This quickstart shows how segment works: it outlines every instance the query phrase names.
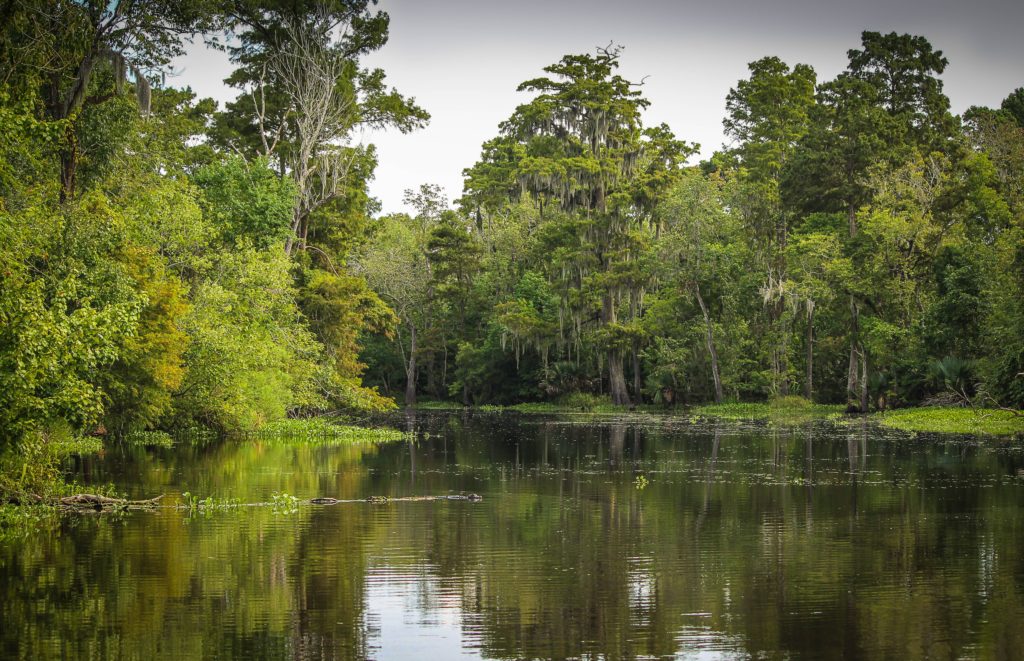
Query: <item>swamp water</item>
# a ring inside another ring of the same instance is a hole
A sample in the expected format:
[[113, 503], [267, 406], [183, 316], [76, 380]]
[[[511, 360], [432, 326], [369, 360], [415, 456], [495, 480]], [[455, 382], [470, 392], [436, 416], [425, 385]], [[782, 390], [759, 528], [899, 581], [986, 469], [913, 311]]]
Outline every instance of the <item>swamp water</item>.
[[846, 658], [883, 659], [1024, 658], [1024, 442], [890, 433], [859, 421], [785, 426], [643, 417], [617, 419], [458, 412], [418, 414], [395, 421], [416, 430], [416, 441], [374, 446], [304, 446], [269, 440], [118, 449], [78, 461], [74, 477], [85, 484], [111, 483], [134, 499], [184, 492], [245, 502], [270, 501], [273, 493], [345, 499], [476, 493], [484, 500], [307, 505], [67, 516], [58, 530], [0, 547], [0, 657], [16, 659], [218, 659], [683, 658]]

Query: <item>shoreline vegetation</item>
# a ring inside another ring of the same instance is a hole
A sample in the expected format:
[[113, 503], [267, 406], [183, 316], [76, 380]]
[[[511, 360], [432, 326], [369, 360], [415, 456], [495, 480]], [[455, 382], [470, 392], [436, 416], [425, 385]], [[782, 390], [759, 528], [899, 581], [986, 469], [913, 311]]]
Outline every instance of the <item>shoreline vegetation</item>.
[[800, 397], [791, 396], [765, 402], [734, 402], [673, 408], [659, 405], [648, 405], [632, 407], [614, 405], [597, 397], [559, 402], [537, 402], [502, 406], [494, 405], [466, 406], [456, 402], [444, 401], [426, 401], [418, 403], [415, 409], [426, 411], [452, 411], [464, 409], [479, 412], [512, 412], [530, 414], [581, 414], [596, 415], [650, 414], [693, 419], [700, 417], [732, 421], [754, 421], [765, 420], [786, 424], [795, 424], [812, 420], [843, 420], [866, 419], [882, 427], [913, 433], [964, 434], [995, 436], [1006, 436], [1024, 434], [1024, 414], [1002, 409], [943, 406], [925, 406], [879, 411], [866, 415], [846, 413], [842, 405], [813, 403]]
[[[375, 146], [353, 139], [368, 127], [406, 133], [425, 127], [431, 115], [364, 59], [387, 42], [389, 18], [367, 0], [339, 3], [82, 3], [13, 3], [0, 22], [0, 324], [0, 503], [30, 495], [48, 499], [74, 494], [64, 471], [68, 457], [117, 443], [174, 449], [178, 430], [209, 428], [253, 442], [323, 444], [400, 441], [408, 433], [343, 425], [430, 398], [494, 403], [546, 400], [481, 410], [585, 414], [655, 413], [683, 401], [715, 401], [682, 414], [741, 420], [801, 421], [858, 411], [894, 429], [1003, 434], [1024, 431], [1024, 382], [1024, 178], [1024, 88], [1009, 91], [999, 108], [973, 106], [957, 117], [941, 87], [948, 59], [923, 36], [864, 31], [842, 74], [825, 81], [810, 66], [765, 55], [728, 89], [722, 122], [730, 143], [698, 163], [700, 148], [667, 125], [644, 125], [645, 91], [618, 72], [625, 53], [618, 45], [562, 56], [516, 88], [529, 95], [484, 143], [457, 199], [430, 181], [405, 192], [406, 212], [385, 214], [368, 187], [379, 161]], [[190, 38], [222, 36], [233, 70], [224, 81], [238, 96], [222, 105], [165, 81]], [[1002, 407], [997, 410], [903, 409], [935, 401]], [[803, 393], [758, 405], [724, 402]]]
[[[112, 486], [83, 486], [67, 480], [64, 469], [71, 458], [97, 454], [118, 445], [169, 449], [180, 443], [206, 442], [219, 436], [210, 430], [190, 428], [177, 435], [161, 431], [138, 432], [116, 439], [102, 439], [95, 436], [77, 437], [67, 430], [46, 433], [24, 438], [19, 446], [0, 456], [0, 510], [24, 504], [59, 506], [63, 500], [81, 495], [86, 490], [96, 497], [121, 501]], [[315, 418], [281, 420], [263, 425], [259, 430], [226, 434], [222, 437], [254, 442], [318, 446], [336, 446], [352, 444], [397, 442], [411, 439], [410, 433], [384, 426], [364, 427], [333, 419]], [[10, 514], [0, 514], [0, 528], [8, 528]]]

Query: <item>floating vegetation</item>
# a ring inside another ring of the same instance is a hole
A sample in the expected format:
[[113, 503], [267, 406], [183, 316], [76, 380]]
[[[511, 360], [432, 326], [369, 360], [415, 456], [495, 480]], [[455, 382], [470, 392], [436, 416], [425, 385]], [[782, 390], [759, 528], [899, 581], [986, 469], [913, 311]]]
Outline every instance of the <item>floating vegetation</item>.
[[267, 424], [258, 431], [242, 434], [244, 438], [264, 441], [327, 445], [335, 445], [365, 443], [383, 443], [409, 440], [411, 436], [409, 432], [404, 432], [391, 428], [371, 428], [340, 424], [325, 418], [310, 418], [308, 419], [290, 419]]
[[272, 494], [272, 506], [274, 514], [280, 514], [284, 515], [297, 513], [300, 500], [296, 497], [283, 492], [280, 493], [276, 492]]
[[174, 439], [169, 433], [162, 431], [138, 431], [127, 434], [122, 438], [123, 442], [129, 446], [171, 448], [174, 444]]
[[[431, 400], [426, 401], [420, 401], [416, 403], [415, 408], [419, 410], [459, 410], [467, 407], [460, 403], [447, 401]], [[499, 409], [502, 407], [495, 407], [494, 408]]]
[[786, 424], [796, 424], [817, 419], [828, 419], [835, 420], [842, 417], [843, 406], [816, 404], [801, 397], [790, 396], [761, 403], [727, 403], [698, 406], [693, 409], [693, 413], [699, 416], [712, 417], [728, 420], [766, 420]]
[[1024, 434], [1024, 415], [1005, 410], [995, 409], [975, 409], [960, 407], [924, 407], [892, 410], [874, 414], [872, 418], [883, 426], [910, 432], [925, 432], [971, 434], [1002, 435]]

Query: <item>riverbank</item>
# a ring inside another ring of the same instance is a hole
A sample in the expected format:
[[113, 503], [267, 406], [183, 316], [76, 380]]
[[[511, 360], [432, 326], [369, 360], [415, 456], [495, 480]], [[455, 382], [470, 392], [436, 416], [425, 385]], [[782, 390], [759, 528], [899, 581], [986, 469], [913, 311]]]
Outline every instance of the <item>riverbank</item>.
[[[0, 456], [0, 540], [21, 535], [28, 530], [53, 522], [58, 515], [62, 500], [86, 491], [104, 498], [124, 499], [123, 494], [116, 493], [113, 486], [91, 485], [86, 489], [69, 478], [68, 471], [73, 458], [99, 454], [118, 448], [137, 447], [170, 449], [179, 444], [203, 444], [216, 440], [219, 435], [209, 430], [189, 429], [173, 434], [162, 431], [137, 432], [121, 438], [76, 437], [64, 429], [30, 434]], [[258, 430], [229, 434], [244, 441], [301, 446], [332, 446], [382, 444], [407, 440], [410, 434], [390, 427], [363, 427], [324, 418], [282, 420], [265, 425]]]
[[[617, 406], [597, 398], [569, 402], [538, 402], [504, 406], [488, 405], [467, 407], [456, 402], [430, 401], [417, 404], [416, 410], [436, 411], [470, 410], [482, 412], [495, 412], [508, 411], [521, 413], [619, 415], [634, 413], [656, 414], [689, 418], [700, 417], [736, 421], [768, 420], [776, 423], [795, 424], [816, 419], [846, 420], [859, 419], [864, 416], [846, 414], [843, 405], [817, 404], [799, 397], [789, 397], [767, 402], [734, 402], [719, 404], [709, 404], [686, 408], [669, 408], [653, 405], [631, 407]], [[872, 413], [865, 417], [881, 426], [911, 432], [993, 435], [1007, 435], [1024, 434], [1024, 414], [1017, 414], [1008, 410], [960, 407], [912, 407]]]

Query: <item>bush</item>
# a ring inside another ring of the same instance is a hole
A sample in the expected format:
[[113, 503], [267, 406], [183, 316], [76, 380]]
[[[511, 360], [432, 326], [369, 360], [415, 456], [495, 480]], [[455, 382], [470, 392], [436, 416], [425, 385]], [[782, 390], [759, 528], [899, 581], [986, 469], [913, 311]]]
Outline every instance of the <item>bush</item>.
[[591, 412], [601, 407], [609, 404], [607, 398], [589, 393], [579, 392], [573, 392], [562, 397], [558, 402], [560, 406], [566, 409], [577, 410], [585, 412]]

